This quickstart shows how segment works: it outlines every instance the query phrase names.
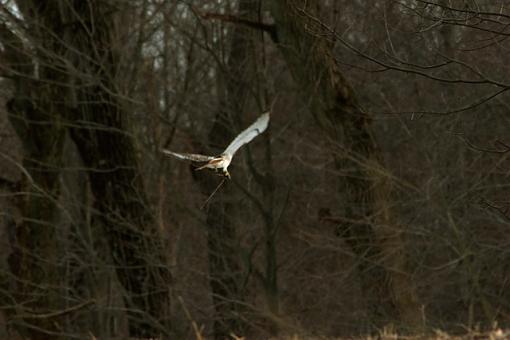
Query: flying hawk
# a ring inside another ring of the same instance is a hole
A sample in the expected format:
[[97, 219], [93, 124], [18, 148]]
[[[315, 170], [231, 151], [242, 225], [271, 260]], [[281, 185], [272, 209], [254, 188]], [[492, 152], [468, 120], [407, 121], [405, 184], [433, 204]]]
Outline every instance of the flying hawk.
[[249, 143], [251, 141], [257, 136], [265, 131], [268, 125], [270, 117], [270, 111], [264, 113], [251, 125], [237, 136], [219, 156], [211, 156], [196, 154], [182, 153], [178, 153], [163, 149], [161, 151], [166, 154], [184, 160], [189, 160], [195, 162], [206, 163], [194, 170], [199, 170], [209, 168], [216, 171], [220, 171], [222, 175], [230, 179], [230, 175], [227, 169], [231, 162], [232, 158], [238, 149], [245, 144]]

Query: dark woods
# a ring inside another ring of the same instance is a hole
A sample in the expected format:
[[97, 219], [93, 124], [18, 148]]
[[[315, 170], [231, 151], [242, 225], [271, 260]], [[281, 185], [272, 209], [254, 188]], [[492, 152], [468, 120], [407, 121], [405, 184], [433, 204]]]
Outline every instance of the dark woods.
[[[454, 334], [509, 326], [510, 282], [509, 222], [507, 192], [510, 141], [507, 137], [510, 81], [506, 51], [510, 10], [504, 1], [348, 1], [252, 0], [224, 1], [2, 0], [0, 7], [0, 264], [0, 338], [61, 338], [210, 338], [310, 336], [344, 337], [386, 333], [427, 334], [438, 328]], [[264, 110], [272, 106], [270, 128], [238, 152], [229, 169], [232, 176], [200, 210], [222, 179], [211, 172], [196, 172], [190, 165], [160, 154], [161, 147], [184, 152], [217, 154]]]

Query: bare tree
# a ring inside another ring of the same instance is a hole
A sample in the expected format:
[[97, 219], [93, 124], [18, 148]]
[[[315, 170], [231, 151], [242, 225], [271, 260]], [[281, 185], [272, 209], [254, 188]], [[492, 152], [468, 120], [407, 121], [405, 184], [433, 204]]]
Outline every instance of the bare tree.
[[[239, 228], [233, 219], [236, 210], [241, 208], [232, 198], [235, 193], [235, 189], [230, 182], [226, 184], [207, 207], [207, 229], [210, 285], [216, 314], [214, 329], [214, 336], [218, 339], [224, 339], [230, 334], [245, 334], [247, 327], [243, 311], [246, 313], [246, 303], [244, 297], [246, 288], [247, 270], [241, 261], [241, 252], [238, 233]], [[240, 124], [232, 124], [243, 120], [242, 117], [247, 110], [254, 73], [255, 52], [253, 48], [253, 32], [241, 26], [231, 27], [228, 56], [225, 64], [219, 65], [218, 83], [219, 87], [219, 95], [218, 106], [213, 125], [209, 135], [209, 149], [220, 153], [236, 135], [236, 131], [232, 127]], [[256, 16], [258, 7], [256, 2], [243, 0], [239, 2], [238, 11], [241, 18], [252, 18]], [[201, 176], [196, 176], [205, 195], [212, 194], [219, 182], [216, 178]]]
[[345, 220], [340, 223], [338, 232], [346, 239], [353, 251], [359, 258], [359, 271], [362, 276], [363, 291], [368, 297], [374, 323], [395, 318], [394, 304], [405, 326], [412, 328], [420, 327], [421, 317], [412, 282], [406, 273], [405, 262], [404, 244], [398, 222], [391, 212], [389, 201], [391, 195], [391, 183], [385, 171], [378, 144], [371, 129], [371, 119], [368, 113], [363, 110], [350, 85], [341, 73], [335, 58], [332, 54], [330, 42], [319, 34], [310, 33], [307, 28], [321, 30], [321, 20], [311, 14], [305, 3], [282, 0], [272, 2], [271, 12], [274, 17], [278, 45], [294, 78], [306, 96], [310, 110], [333, 144], [334, 155], [337, 168], [343, 175], [339, 189], [344, 198], [341, 204], [345, 205]]
[[[16, 27], [28, 41], [28, 47], [8, 27], [3, 26], [5, 44], [9, 49], [8, 70], [17, 84], [15, 96], [9, 104], [13, 125], [17, 126], [17, 133], [25, 143], [25, 156], [24, 167], [26, 171], [24, 189], [28, 194], [19, 207], [24, 217], [23, 225], [17, 227], [15, 251], [10, 265], [18, 281], [17, 303], [21, 305], [33, 300], [32, 296], [40, 296], [29, 306], [31, 313], [58, 310], [56, 302], [49, 300], [56, 293], [46, 290], [55, 286], [54, 266], [56, 202], [59, 194], [59, 170], [63, 138], [67, 128], [75, 143], [88, 173], [94, 199], [94, 224], [103, 230], [108, 239], [119, 280], [126, 292], [124, 302], [128, 309], [130, 333], [135, 336], [151, 336], [165, 332], [163, 324], [168, 317], [166, 313], [169, 303], [169, 273], [166, 267], [164, 248], [155, 226], [155, 222], [147, 200], [133, 141], [129, 133], [130, 126], [126, 106], [116, 83], [119, 61], [118, 40], [123, 27], [119, 15], [127, 7], [119, 2], [90, 2], [74, 3], [63, 1], [42, 4], [29, 1], [21, 1], [16, 3], [25, 20]], [[46, 337], [45, 333], [56, 333], [54, 316], [24, 319], [34, 327], [28, 328], [33, 338]]]
[[[508, 32], [510, 13], [505, 1], [423, 0], [324, 1], [284, 0], [224, 0], [220, 1], [110, 0], [69, 1], [0, 0], [0, 310], [0, 338], [91, 338], [161, 337], [168, 338], [286, 337], [350, 337], [394, 330], [466, 332], [509, 326], [508, 170], [510, 166]], [[161, 146], [184, 152], [218, 153], [270, 103], [274, 103], [268, 130], [237, 153], [230, 167], [232, 178], [212, 194], [222, 179], [209, 172], [190, 171], [189, 164], [166, 158], [158, 151]]]
[[[19, 224], [10, 226], [16, 240], [9, 263], [16, 280], [17, 289], [9, 304], [23, 304], [24, 308], [18, 311], [19, 315], [28, 317], [32, 314], [58, 309], [57, 293], [49, 287], [57, 287], [56, 226], [59, 213], [58, 202], [60, 191], [59, 177], [65, 131], [62, 126], [62, 117], [52, 113], [62, 109], [62, 105], [52, 100], [57, 91], [45, 82], [34, 79], [32, 55], [26, 51], [21, 39], [9, 30], [6, 26], [2, 25], [2, 42], [6, 48], [4, 56], [8, 70], [15, 81], [15, 97], [7, 104], [10, 115], [10, 119], [22, 141], [25, 153], [22, 166], [24, 170], [23, 180], [15, 188], [24, 194], [16, 200], [16, 206], [22, 213], [23, 218]], [[25, 320], [35, 331], [30, 335], [34, 338], [45, 338], [48, 334], [38, 333], [38, 329], [50, 334], [56, 330], [50, 318], [29, 318]], [[50, 82], [59, 82], [63, 76], [45, 65], [46, 58], [41, 59], [42, 66], [39, 70], [39, 75]]]

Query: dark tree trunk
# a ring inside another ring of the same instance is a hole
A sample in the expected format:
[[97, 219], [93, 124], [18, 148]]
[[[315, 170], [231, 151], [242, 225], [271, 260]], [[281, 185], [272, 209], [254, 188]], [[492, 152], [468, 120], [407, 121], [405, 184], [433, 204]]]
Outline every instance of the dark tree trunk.
[[[28, 335], [34, 339], [46, 339], [56, 328], [51, 318], [31, 318], [36, 314], [53, 312], [59, 309], [58, 300], [57, 250], [56, 237], [60, 210], [58, 204], [60, 189], [60, 171], [63, 141], [65, 133], [58, 122], [58, 116], [52, 116], [53, 109], [51, 103], [20, 99], [20, 94], [8, 104], [10, 118], [14, 125], [20, 124], [25, 126], [16, 130], [19, 136], [25, 139], [24, 148], [23, 168], [25, 172], [18, 188], [20, 195], [16, 200], [17, 209], [21, 212], [22, 219], [15, 227], [15, 237], [12, 247], [13, 251], [9, 259], [9, 264], [17, 285], [15, 298], [18, 305], [22, 306], [18, 312], [28, 317], [22, 319], [33, 329]], [[40, 87], [39, 91], [46, 91]]]
[[115, 9], [102, 2], [84, 2], [75, 6], [76, 13], [90, 13], [89, 16], [81, 17], [82, 29], [74, 33], [76, 38], [73, 46], [77, 51], [89, 56], [91, 63], [83, 62], [77, 68], [89, 77], [97, 77], [92, 83], [78, 80], [76, 91], [77, 104], [72, 111], [71, 118], [75, 123], [71, 130], [71, 135], [89, 172], [92, 193], [95, 198], [96, 221], [105, 228], [119, 280], [125, 291], [125, 302], [128, 309], [130, 335], [135, 336], [154, 336], [163, 332], [164, 321], [168, 316], [170, 275], [166, 265], [163, 243], [161, 239], [148, 203], [133, 140], [130, 134], [128, 113], [115, 89], [116, 72], [118, 65], [118, 53], [115, 49], [116, 42]]
[[[26, 154], [24, 165], [30, 177], [25, 187], [29, 194], [19, 204], [25, 220], [17, 229], [17, 244], [11, 261], [13, 271], [20, 279], [18, 304], [25, 303], [28, 289], [38, 295], [38, 290], [51, 284], [51, 269], [43, 268], [41, 263], [51, 266], [55, 240], [56, 199], [59, 193], [58, 175], [64, 134], [62, 123], [65, 118], [88, 173], [94, 198], [95, 220], [104, 230], [109, 242], [119, 281], [125, 290], [125, 303], [128, 310], [130, 335], [135, 336], [155, 336], [165, 332], [164, 325], [168, 317], [170, 276], [166, 266], [164, 246], [158, 234], [145, 192], [134, 144], [129, 132], [128, 114], [122, 102], [116, 82], [118, 66], [118, 16], [122, 2], [92, 1], [80, 1], [74, 2], [61, 0], [44, 2], [19, 1], [20, 9], [28, 23], [36, 52], [40, 78], [37, 82], [18, 74], [17, 96], [10, 106], [11, 120], [24, 144]], [[31, 304], [40, 305], [39, 310], [51, 308], [46, 294]], [[53, 320], [42, 319], [47, 323], [44, 328], [55, 329]], [[19, 54], [23, 46], [19, 44], [12, 49]], [[15, 69], [20, 61], [13, 59], [11, 68]], [[25, 61], [31, 63], [30, 57], [26, 56]]]
[[331, 45], [325, 38], [307, 31], [307, 27], [322, 28], [307, 14], [304, 1], [274, 0], [270, 8], [275, 21], [279, 47], [294, 78], [305, 95], [310, 110], [331, 141], [337, 167], [345, 176], [339, 189], [344, 195], [344, 212], [346, 220], [352, 223], [342, 225], [340, 232], [358, 258], [363, 293], [367, 298], [373, 324], [380, 325], [400, 315], [404, 325], [413, 328], [419, 327], [421, 320], [420, 308], [416, 301], [412, 282], [405, 273], [404, 244], [398, 222], [394, 222], [389, 210], [389, 202], [391, 186], [386, 176], [379, 148], [372, 132], [370, 116], [362, 110], [351, 87], [341, 73], [337, 63], [331, 52]]
[[[25, 52], [22, 41], [3, 24], [0, 28], [0, 38], [5, 49], [3, 54], [5, 62], [0, 69], [14, 80], [13, 98], [7, 104], [9, 119], [23, 145], [24, 152], [22, 166], [23, 177], [16, 187], [15, 204], [22, 217], [10, 228], [12, 253], [9, 257], [9, 265], [14, 278], [15, 293], [12, 299], [2, 301], [2, 305], [15, 307], [16, 318], [12, 318], [12, 324], [23, 334], [33, 339], [47, 339], [50, 334], [57, 334], [57, 321], [50, 317], [38, 317], [42, 314], [57, 312], [59, 308], [58, 267], [56, 237], [60, 212], [58, 202], [61, 188], [60, 183], [60, 171], [65, 130], [62, 126], [62, 119], [59, 113], [62, 109], [62, 104], [54, 100], [60, 89], [53, 85], [66, 78], [63, 74], [45, 65], [46, 58], [42, 57], [38, 77], [34, 80], [34, 70], [31, 56]], [[41, 42], [42, 46], [48, 46], [47, 42]]]
[[158, 334], [157, 325], [147, 320], [161, 321], [165, 318], [169, 304], [168, 288], [170, 276], [166, 267], [163, 245], [155, 228], [155, 222], [148, 205], [141, 176], [138, 169], [138, 164], [132, 139], [123, 132], [122, 120], [112, 119], [112, 116], [123, 117], [110, 105], [104, 102], [103, 105], [88, 105], [80, 110], [83, 115], [82, 120], [92, 123], [97, 127], [103, 126], [104, 130], [96, 131], [88, 126], [73, 129], [72, 134], [85, 164], [91, 169], [89, 173], [91, 188], [95, 198], [95, 220], [105, 228], [119, 280], [126, 291], [126, 304], [130, 311], [130, 333], [137, 336]]

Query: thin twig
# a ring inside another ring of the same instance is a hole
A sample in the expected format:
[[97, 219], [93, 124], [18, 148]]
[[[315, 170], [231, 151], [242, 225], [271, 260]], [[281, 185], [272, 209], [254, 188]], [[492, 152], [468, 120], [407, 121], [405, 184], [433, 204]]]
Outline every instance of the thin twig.
[[48, 313], [25, 313], [20, 315], [16, 315], [15, 318], [26, 319], [43, 319], [59, 317], [64, 315], [84, 308], [96, 302], [94, 301], [96, 300], [89, 300], [74, 306], [72, 306], [66, 309]]
[[273, 24], [268, 24], [260, 22], [250, 20], [233, 15], [229, 15], [225, 14], [207, 12], [205, 13], [199, 10], [195, 6], [190, 6], [191, 10], [198, 16], [206, 20], [217, 20], [225, 22], [229, 22], [234, 24], [238, 24], [246, 26], [250, 28], [261, 30], [268, 33], [273, 41], [273, 42], [278, 43], [278, 37], [275, 25]]
[[222, 180], [216, 188], [207, 199], [201, 207], [200, 210], [204, 209], [207, 204], [210, 200], [215, 194], [219, 189], [225, 181], [225, 178], [222, 179]]
[[196, 322], [197, 321], [194, 321], [191, 315], [191, 314], [185, 305], [182, 297], [180, 296], [178, 296], [178, 298], [179, 302], [180, 302], [185, 314], [188, 319], [192, 324], [193, 329], [195, 333], [195, 336], [197, 340], [205, 340], [203, 336], [202, 335], [202, 327], [199, 328]]

